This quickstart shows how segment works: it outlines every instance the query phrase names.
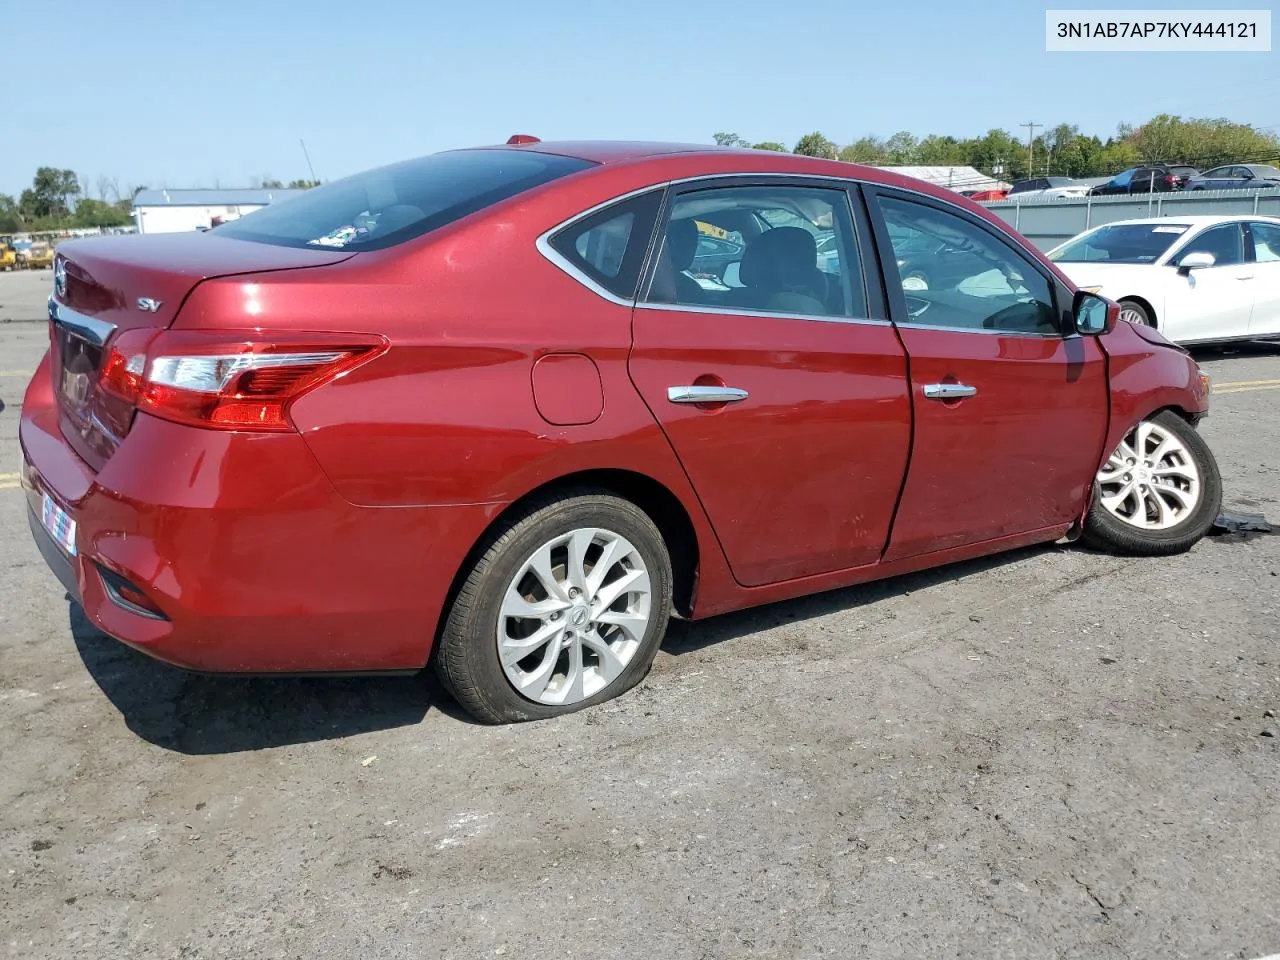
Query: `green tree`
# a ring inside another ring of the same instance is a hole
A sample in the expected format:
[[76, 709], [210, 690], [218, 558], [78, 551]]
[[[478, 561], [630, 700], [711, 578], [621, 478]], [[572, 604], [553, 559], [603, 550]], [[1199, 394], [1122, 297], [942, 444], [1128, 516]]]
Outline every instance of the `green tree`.
[[777, 152], [788, 152], [786, 147], [781, 143], [773, 141], [764, 141], [752, 145], [752, 149], [765, 150]]
[[828, 159], [837, 159], [837, 149], [836, 144], [817, 131], [804, 135], [797, 143], [793, 152], [800, 155]]
[[911, 165], [916, 163], [919, 142], [915, 136], [907, 131], [899, 131], [891, 136], [885, 141], [884, 146], [890, 165]]
[[1127, 140], [1113, 140], [1104, 146], [1101, 152], [1099, 166], [1102, 172], [1097, 175], [1111, 175], [1140, 164], [1142, 160], [1142, 156], [1134, 144]]
[[48, 167], [39, 167], [36, 172], [30, 189], [23, 191], [19, 203], [24, 217], [28, 219], [62, 218], [68, 216], [75, 199], [81, 192], [77, 176], [73, 170]]
[[0, 232], [19, 232], [22, 228], [22, 219], [18, 203], [12, 196], [0, 194]]
[[1103, 143], [1096, 137], [1088, 137], [1078, 134], [1061, 147], [1055, 147], [1053, 173], [1078, 178], [1105, 175], [1103, 156]]
[[1280, 153], [1280, 141], [1274, 133], [1224, 119], [1193, 118], [1185, 120], [1180, 117], [1163, 114], [1155, 117], [1133, 130], [1123, 140], [1133, 146], [1143, 161], [1183, 162], [1207, 168], [1229, 162], [1268, 160]]
[[288, 189], [310, 189], [320, 185], [320, 181], [316, 180], [296, 179], [289, 182]]
[[963, 142], [969, 164], [985, 174], [997, 176], [1007, 182], [1025, 177], [1027, 168], [1027, 149], [1025, 143], [1021, 143], [1005, 130], [991, 129], [983, 137]]
[[110, 204], [101, 200], [86, 198], [77, 203], [73, 219], [73, 225], [81, 227], [97, 227], [120, 226], [128, 224], [130, 220], [128, 212], [121, 209], [118, 204]]
[[929, 135], [920, 141], [915, 151], [916, 162], [925, 165], [944, 165], [948, 166], [968, 164], [968, 157], [962, 144], [953, 137], [947, 136]]
[[722, 132], [718, 132], [713, 135], [714, 142], [719, 146], [728, 147], [746, 147], [750, 144], [735, 133]]
[[887, 161], [887, 153], [882, 142], [874, 136], [864, 136], [853, 143], [840, 149], [838, 156], [841, 161], [873, 165], [884, 165]]

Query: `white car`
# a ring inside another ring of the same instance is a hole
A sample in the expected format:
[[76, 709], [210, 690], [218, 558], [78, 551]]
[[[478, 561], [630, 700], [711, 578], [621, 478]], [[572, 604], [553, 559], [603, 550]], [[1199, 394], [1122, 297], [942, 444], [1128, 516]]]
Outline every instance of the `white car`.
[[1088, 196], [1090, 185], [1066, 177], [1054, 176], [1028, 179], [1014, 183], [1008, 194], [1007, 199], [1015, 201], [1030, 200], [1057, 200], [1082, 199]]
[[1050, 250], [1047, 255], [1078, 287], [1121, 303], [1123, 320], [1155, 327], [1168, 339], [1184, 344], [1256, 339], [1280, 339], [1280, 217], [1236, 215], [1232, 216], [1177, 216], [1119, 221], [1093, 228]]

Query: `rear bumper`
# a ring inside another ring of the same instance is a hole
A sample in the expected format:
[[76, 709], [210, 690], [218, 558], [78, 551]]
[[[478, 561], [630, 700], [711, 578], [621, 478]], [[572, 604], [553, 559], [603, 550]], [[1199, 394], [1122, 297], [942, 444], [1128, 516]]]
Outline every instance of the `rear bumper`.
[[[24, 407], [20, 430], [31, 533], [48, 566], [98, 629], [150, 655], [180, 667], [207, 672], [342, 672], [408, 670], [422, 667], [429, 658], [438, 619], [459, 566], [502, 504], [393, 508], [360, 508], [341, 498], [322, 473], [299, 436], [219, 433], [179, 426], [142, 415], [116, 454], [96, 476], [60, 437], [57, 409], [36, 403]], [[41, 522], [41, 503], [47, 493], [76, 520], [74, 558], [58, 545]], [[145, 616], [108, 591], [99, 568], [128, 579], [164, 616]]]
[[39, 495], [29, 490], [28, 495], [28, 522], [35, 543], [47, 565], [74, 600], [79, 601], [80, 595], [76, 567], [71, 557], [64, 553], [45, 529], [40, 519], [41, 508]]

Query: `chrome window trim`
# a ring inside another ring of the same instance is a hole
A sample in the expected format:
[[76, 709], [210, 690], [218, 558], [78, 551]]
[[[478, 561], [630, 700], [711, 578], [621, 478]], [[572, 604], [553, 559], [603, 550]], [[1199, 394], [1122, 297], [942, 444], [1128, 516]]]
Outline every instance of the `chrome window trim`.
[[1037, 332], [964, 327], [922, 323], [908, 322], [898, 323], [899, 328], [905, 328], [929, 330], [958, 333], [979, 334], [994, 336], [1042, 339], [1051, 339], [1057, 341], [1064, 341], [1078, 335], [1072, 334], [1064, 335], [1058, 332], [1048, 333]]
[[537, 249], [549, 262], [600, 297], [616, 305], [631, 307], [635, 305], [635, 298], [628, 299], [620, 297], [608, 290], [582, 271], [570, 260], [562, 255], [551, 244], [551, 238], [565, 229], [614, 205], [657, 190], [665, 189], [666, 184], [658, 183], [634, 190], [599, 203], [555, 225], [538, 236], [535, 243]]
[[824, 315], [759, 311], [739, 308], [731, 309], [710, 306], [656, 303], [637, 303], [633, 306], [637, 309], [672, 312], [683, 312], [723, 316], [758, 317], [773, 319], [795, 320], [877, 326], [892, 326], [891, 321], [868, 318], [848, 317]]
[[50, 322], [87, 341], [101, 348], [116, 329], [116, 325], [84, 315], [61, 304], [51, 295], [48, 299], [48, 315]]
[[[557, 268], [608, 302], [622, 306], [640, 306], [635, 297], [628, 299], [619, 297], [600, 285], [576, 267], [574, 263], [554, 249], [550, 243], [551, 237], [576, 223], [613, 205], [656, 190], [665, 190], [687, 184], [713, 180], [798, 179], [816, 180], [845, 185], [846, 189], [862, 185], [868, 181], [822, 174], [758, 172], [754, 173], [730, 173], [708, 174], [657, 182], [605, 200], [554, 225], [536, 238], [535, 245], [540, 254]], [[894, 187], [924, 197], [931, 195], [909, 188]]]
[[[667, 190], [696, 182], [770, 179], [811, 180], [843, 185], [845, 189], [857, 187], [879, 187], [913, 195], [937, 202], [946, 202], [933, 195], [914, 188], [834, 175], [787, 172], [736, 172], [700, 175], [657, 182], [605, 200], [553, 226], [538, 236], [535, 242], [536, 248], [549, 262], [598, 296], [613, 304], [638, 309], [677, 311], [735, 316], [746, 316], [883, 326], [893, 325], [891, 320], [784, 313], [640, 302], [638, 298], [624, 299], [601, 286], [551, 246], [550, 238], [564, 229], [611, 206], [655, 190]], [[1049, 334], [986, 330], [907, 323], [898, 325], [948, 331], [1062, 339], [1062, 333]]]

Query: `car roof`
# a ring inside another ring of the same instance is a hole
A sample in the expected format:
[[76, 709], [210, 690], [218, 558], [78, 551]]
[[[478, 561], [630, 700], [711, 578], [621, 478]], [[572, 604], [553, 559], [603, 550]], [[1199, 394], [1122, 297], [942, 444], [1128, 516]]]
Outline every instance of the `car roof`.
[[[755, 153], [764, 153], [769, 151], [756, 151], [702, 144], [654, 141], [590, 140], [565, 140], [561, 141], [539, 141], [502, 145], [501, 148], [553, 154], [575, 158], [599, 164], [605, 164], [678, 154], [710, 154], [721, 155], [734, 152]], [[777, 154], [784, 157], [790, 154]]]
[[[667, 171], [681, 179], [696, 176], [726, 176], [760, 173], [852, 179], [888, 186], [896, 186], [978, 210], [987, 215], [985, 209], [969, 201], [953, 190], [912, 177], [895, 170], [784, 152], [737, 147], [653, 141], [567, 140], [522, 142], [460, 149], [522, 150], [571, 157], [608, 167], [649, 161], [677, 165], [680, 172]], [[742, 160], [740, 170], [734, 160]]]
[[1100, 227], [1122, 225], [1153, 225], [1186, 224], [1193, 226], [1205, 226], [1217, 223], [1248, 221], [1259, 221], [1280, 224], [1280, 217], [1258, 214], [1228, 214], [1224, 215], [1190, 215], [1186, 216], [1168, 215], [1159, 217], [1137, 218], [1113, 221], [1096, 226]]

